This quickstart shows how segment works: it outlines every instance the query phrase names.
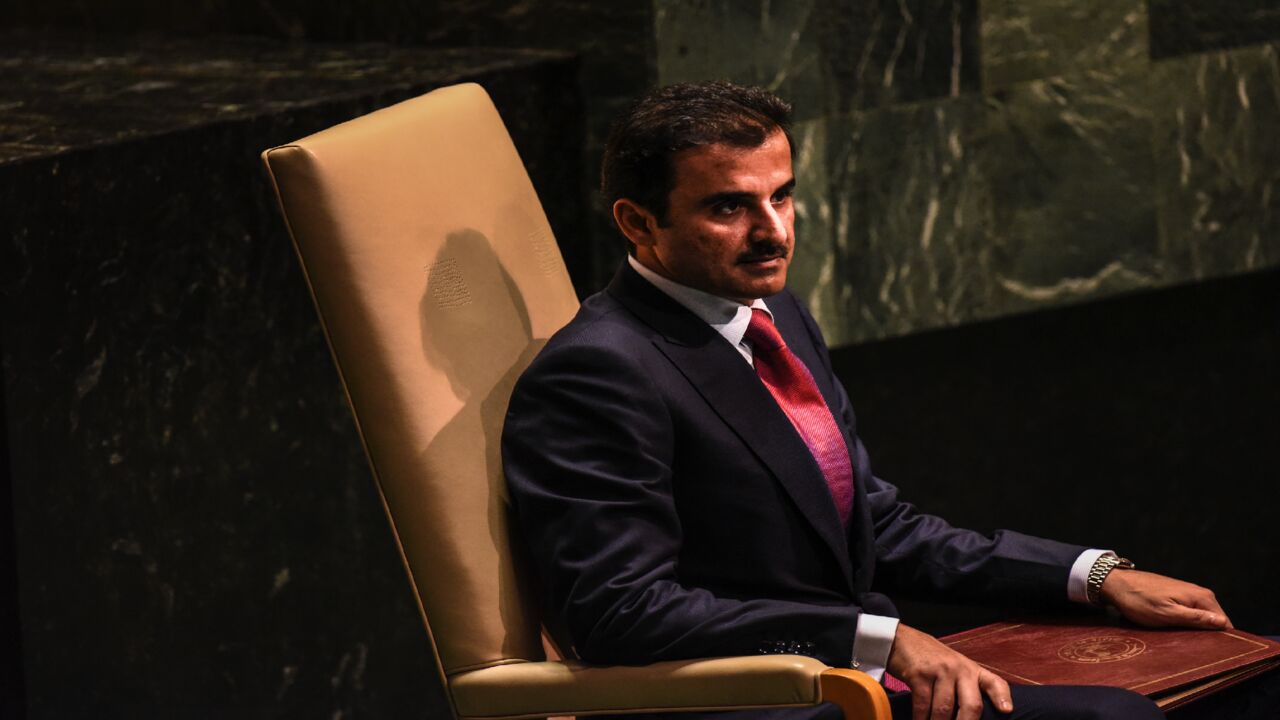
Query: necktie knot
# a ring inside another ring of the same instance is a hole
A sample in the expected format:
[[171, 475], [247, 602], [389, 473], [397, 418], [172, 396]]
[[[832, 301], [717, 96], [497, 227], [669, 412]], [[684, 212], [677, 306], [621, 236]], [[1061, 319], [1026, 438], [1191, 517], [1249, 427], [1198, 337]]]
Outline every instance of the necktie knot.
[[751, 321], [744, 336], [752, 345], [754, 351], [775, 351], [786, 347], [785, 343], [768, 313], [760, 308], [753, 308]]

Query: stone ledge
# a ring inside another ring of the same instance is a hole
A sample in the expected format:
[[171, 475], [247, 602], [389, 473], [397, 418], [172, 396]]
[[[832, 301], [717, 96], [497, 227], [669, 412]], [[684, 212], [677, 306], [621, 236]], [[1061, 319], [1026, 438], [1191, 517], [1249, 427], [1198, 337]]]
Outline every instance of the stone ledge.
[[95, 37], [11, 31], [0, 33], [0, 107], [5, 111], [0, 130], [0, 165], [105, 144], [142, 139], [149, 136], [221, 122], [238, 121], [397, 91], [410, 95], [443, 85], [488, 77], [537, 64], [570, 62], [574, 56], [564, 52], [492, 48], [433, 49], [371, 44], [347, 45], [293, 45], [241, 37], [193, 39], [155, 36]]

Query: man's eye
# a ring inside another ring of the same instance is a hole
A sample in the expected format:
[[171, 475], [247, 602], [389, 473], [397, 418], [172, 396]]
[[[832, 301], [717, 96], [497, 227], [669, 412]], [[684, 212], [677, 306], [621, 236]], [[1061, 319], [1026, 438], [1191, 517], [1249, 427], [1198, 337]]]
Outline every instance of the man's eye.
[[730, 215], [738, 211], [741, 207], [740, 203], [733, 201], [729, 201], [715, 205], [713, 209], [716, 214], [723, 215]]
[[785, 189], [787, 190], [782, 190], [774, 194], [771, 201], [775, 204], [783, 204], [793, 196], [793, 189]]

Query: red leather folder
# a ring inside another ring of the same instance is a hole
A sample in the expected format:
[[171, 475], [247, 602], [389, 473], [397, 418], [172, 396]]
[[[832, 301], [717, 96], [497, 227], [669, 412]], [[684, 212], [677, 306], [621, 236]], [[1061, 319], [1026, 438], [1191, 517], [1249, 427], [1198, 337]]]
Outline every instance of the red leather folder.
[[1174, 708], [1273, 668], [1280, 667], [1280, 644], [1242, 631], [1155, 630], [1114, 623], [1085, 624], [1078, 620], [1040, 620], [996, 623], [941, 638], [943, 642], [1012, 683], [1037, 684], [1104, 685], [1130, 689], [1152, 698], [1164, 710]]

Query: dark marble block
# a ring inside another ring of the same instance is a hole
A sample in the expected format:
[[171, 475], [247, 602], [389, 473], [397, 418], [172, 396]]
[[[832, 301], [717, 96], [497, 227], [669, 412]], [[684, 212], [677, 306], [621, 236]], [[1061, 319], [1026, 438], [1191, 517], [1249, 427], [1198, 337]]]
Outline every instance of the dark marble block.
[[1243, 266], [1255, 268], [1280, 266], [1280, 55], [1280, 42], [1267, 45], [1197, 55], [1156, 63], [1153, 72], [1163, 93], [1155, 116], [1156, 174], [1156, 207], [1161, 249], [1168, 273], [1197, 279], [1227, 274]]
[[491, 91], [563, 237], [577, 233], [576, 177], [582, 127], [574, 61], [565, 55], [514, 51], [409, 51], [381, 47], [291, 48], [246, 41], [159, 42], [124, 39], [86, 43], [8, 36], [0, 69], [5, 112], [0, 138], [0, 354], [12, 493], [27, 712], [31, 718], [196, 716], [373, 717], [446, 716], [447, 712], [424, 631], [258, 154], [262, 150], [442, 84], [474, 79]]
[[979, 0], [819, 0], [816, 4], [817, 35], [825, 57], [825, 84], [824, 107], [827, 114], [839, 114], [854, 110], [941, 97], [953, 97], [980, 89]]
[[1150, 44], [1152, 58], [1164, 58], [1216, 49], [1223, 49], [1263, 42], [1280, 40], [1280, 6], [1273, 0], [1221, 0], [1217, 2], [1187, 2], [1183, 0], [1147, 0], [1150, 16]]
[[[585, 157], [564, 168], [575, 172], [581, 201], [595, 201], [604, 141], [613, 115], [655, 80], [653, 2], [606, 3], [569, 0], [432, 0], [356, 3], [344, 0], [204, 0], [198, 3], [174, 3], [167, 0], [118, 0], [90, 3], [79, 0], [15, 0], [7, 5], [0, 3], [0, 27], [67, 28], [92, 33], [150, 32], [194, 36], [235, 33], [295, 42], [381, 42], [437, 48], [499, 47], [541, 49], [572, 52], [582, 57], [580, 82], [587, 130]], [[623, 244], [605, 213], [593, 214], [574, 254], [572, 273], [579, 291], [600, 289], [607, 283], [623, 253]]]
[[982, 73], [984, 90], [989, 91], [1017, 83], [1086, 70], [1108, 72], [1148, 58], [1148, 19], [1142, 0], [982, 0]]
[[660, 83], [724, 78], [768, 87], [794, 103], [798, 121], [867, 108], [976, 91], [980, 85], [977, 0], [806, 0], [790, 3], [753, 2], [709, 3], [696, 0], [655, 0], [657, 70]]

